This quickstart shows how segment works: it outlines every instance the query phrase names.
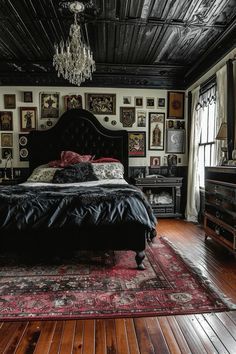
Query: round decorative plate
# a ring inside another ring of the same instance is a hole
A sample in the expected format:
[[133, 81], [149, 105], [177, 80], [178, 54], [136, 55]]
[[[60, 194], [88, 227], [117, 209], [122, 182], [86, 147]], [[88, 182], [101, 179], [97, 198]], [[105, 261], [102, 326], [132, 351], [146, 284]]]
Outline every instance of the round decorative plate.
[[19, 144], [22, 146], [26, 146], [28, 141], [28, 138], [25, 136], [21, 136], [19, 139]]
[[25, 158], [28, 156], [28, 150], [25, 148], [20, 149], [20, 153], [19, 151], [20, 157]]

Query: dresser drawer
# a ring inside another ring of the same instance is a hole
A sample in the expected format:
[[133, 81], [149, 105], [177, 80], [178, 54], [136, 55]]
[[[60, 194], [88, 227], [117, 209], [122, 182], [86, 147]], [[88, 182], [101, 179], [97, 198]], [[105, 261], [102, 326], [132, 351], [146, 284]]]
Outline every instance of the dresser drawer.
[[236, 249], [236, 229], [232, 227], [231, 227], [222, 221], [216, 218], [209, 214], [205, 213], [204, 222], [204, 226], [206, 234], [212, 237], [213, 237], [226, 245], [231, 249], [235, 251]]
[[213, 194], [205, 193], [205, 201], [210, 204], [211, 204], [216, 207], [219, 207], [223, 209], [231, 210], [232, 212], [236, 212], [236, 200], [231, 199], [227, 199], [225, 196], [217, 195]]
[[229, 184], [220, 184], [215, 182], [206, 181], [205, 190], [207, 193], [212, 194], [219, 195], [227, 199], [232, 200], [230, 199], [235, 200], [236, 198], [236, 187], [229, 186]]
[[215, 206], [206, 202], [205, 205], [205, 212], [206, 212], [212, 215], [218, 219], [221, 220], [226, 223], [233, 227], [236, 227], [236, 212], [234, 212], [231, 210], [219, 207], [220, 206]]

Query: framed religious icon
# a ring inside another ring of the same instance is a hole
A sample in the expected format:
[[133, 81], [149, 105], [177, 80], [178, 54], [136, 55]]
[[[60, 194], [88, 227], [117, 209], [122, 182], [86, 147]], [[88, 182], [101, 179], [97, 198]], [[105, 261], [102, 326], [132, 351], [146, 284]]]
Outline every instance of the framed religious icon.
[[165, 113], [151, 112], [149, 114], [149, 140], [148, 138], [149, 144], [149, 150], [164, 150], [164, 138], [165, 118]]
[[33, 101], [33, 92], [31, 91], [27, 91], [23, 92], [23, 99], [25, 103], [32, 103]]
[[98, 94], [87, 93], [85, 94], [86, 104], [86, 109], [93, 113], [93, 114], [97, 115], [101, 114], [112, 115], [116, 114], [116, 94], [112, 94], [106, 93], [108, 94], [102, 94], [104, 93]]
[[12, 131], [13, 129], [13, 115], [11, 111], [1, 111], [0, 114], [0, 130], [8, 131]]
[[55, 118], [59, 118], [59, 100], [60, 94], [57, 92], [53, 92], [51, 93], [40, 93], [40, 104], [41, 112], [40, 116], [42, 119]]
[[160, 167], [161, 163], [161, 157], [159, 156], [150, 156], [150, 166], [151, 168]]
[[135, 102], [135, 106], [138, 107], [143, 107], [143, 97], [136, 97], [134, 98]]
[[1, 146], [4, 147], [13, 147], [13, 133], [1, 133]]
[[16, 95], [14, 94], [4, 94], [4, 108], [7, 109], [15, 109], [16, 107]]
[[134, 122], [135, 122], [135, 108], [133, 107], [120, 107], [120, 122], [122, 123], [123, 127], [132, 127]]
[[168, 92], [168, 105], [167, 118], [176, 119], [184, 119], [184, 101], [185, 93], [183, 92]]
[[167, 129], [166, 138], [166, 152], [169, 153], [178, 153], [182, 154], [185, 153], [185, 130], [183, 129]]
[[81, 109], [82, 107], [82, 96], [80, 95], [66, 95], [64, 98], [64, 102], [65, 110], [76, 109]]
[[36, 130], [37, 112], [37, 107], [20, 107], [20, 121], [21, 131], [27, 131]]
[[129, 149], [128, 153], [129, 157], [145, 157], [146, 155], [146, 132], [139, 132], [135, 131], [137, 132], [128, 132], [128, 149]]

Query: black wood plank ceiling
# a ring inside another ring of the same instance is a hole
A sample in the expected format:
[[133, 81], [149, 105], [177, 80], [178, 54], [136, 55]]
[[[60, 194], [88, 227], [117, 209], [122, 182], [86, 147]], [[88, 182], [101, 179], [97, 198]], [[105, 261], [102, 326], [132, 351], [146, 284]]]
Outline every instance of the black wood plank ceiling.
[[[85, 82], [84, 86], [135, 87], [177, 89], [185, 89], [206, 71], [211, 66], [233, 48], [236, 43], [236, 0], [93, 0], [94, 7], [87, 9], [81, 21], [83, 25], [83, 31], [87, 30], [91, 47], [93, 51], [97, 69], [93, 76], [93, 80]], [[69, 86], [68, 82], [58, 77], [52, 65], [52, 59], [54, 52], [54, 44], [66, 39], [68, 35], [70, 26], [73, 21], [73, 15], [62, 6], [63, 0], [0, 0], [0, 85], [65, 85]], [[92, 0], [81, 1], [86, 4]]]

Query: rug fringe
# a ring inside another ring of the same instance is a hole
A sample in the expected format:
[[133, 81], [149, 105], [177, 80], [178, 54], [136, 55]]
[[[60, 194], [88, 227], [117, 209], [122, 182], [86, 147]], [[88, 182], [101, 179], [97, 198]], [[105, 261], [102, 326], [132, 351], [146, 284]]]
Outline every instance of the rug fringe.
[[190, 267], [193, 272], [199, 277], [201, 282], [209, 288], [229, 309], [230, 310], [234, 310], [236, 309], [236, 305], [232, 300], [232, 299], [228, 297], [223, 293], [214, 285], [212, 283], [203, 273], [202, 270], [194, 265], [194, 263], [179, 250], [174, 243], [167, 238], [163, 236], [159, 237], [166, 242], [174, 251], [174, 252], [182, 258], [186, 265]]

